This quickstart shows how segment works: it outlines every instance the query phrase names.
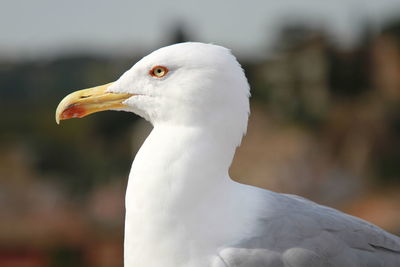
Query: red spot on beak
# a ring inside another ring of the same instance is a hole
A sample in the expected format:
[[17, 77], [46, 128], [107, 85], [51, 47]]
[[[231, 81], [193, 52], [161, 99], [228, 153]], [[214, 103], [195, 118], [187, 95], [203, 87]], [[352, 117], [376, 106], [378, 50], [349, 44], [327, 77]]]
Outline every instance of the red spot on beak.
[[73, 104], [63, 111], [61, 115], [61, 119], [64, 120], [72, 118], [80, 118], [86, 115], [86, 111], [82, 106]]

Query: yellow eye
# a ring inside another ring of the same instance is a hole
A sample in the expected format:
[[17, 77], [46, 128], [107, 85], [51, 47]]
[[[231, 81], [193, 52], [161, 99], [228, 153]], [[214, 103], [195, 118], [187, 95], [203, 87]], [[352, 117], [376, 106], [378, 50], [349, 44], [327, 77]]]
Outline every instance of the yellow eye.
[[168, 69], [166, 67], [162, 66], [156, 66], [152, 68], [149, 73], [152, 76], [158, 78], [164, 77], [168, 72]]

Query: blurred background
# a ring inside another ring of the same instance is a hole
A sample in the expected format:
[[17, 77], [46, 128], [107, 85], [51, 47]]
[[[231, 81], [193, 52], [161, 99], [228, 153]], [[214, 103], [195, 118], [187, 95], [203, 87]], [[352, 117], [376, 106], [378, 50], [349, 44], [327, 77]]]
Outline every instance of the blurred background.
[[319, 1], [315, 0], [261, 1], [128, 1], [82, 0], [58, 1], [48, 0], [22, 1], [0, 0], [0, 267], [87, 266], [122, 267], [124, 195], [131, 162], [144, 139], [151, 129], [150, 125], [132, 114], [120, 112], [104, 112], [83, 119], [66, 121], [57, 127], [54, 118], [55, 108], [63, 97], [74, 90], [114, 81], [144, 55], [160, 47], [177, 42], [190, 41], [211, 42], [229, 47], [242, 63], [252, 88], [252, 112], [248, 131], [231, 167], [231, 176], [239, 181], [281, 192], [298, 194], [368, 220], [393, 233], [400, 234], [400, 4], [397, 0], [364, 1], [356, 0]]

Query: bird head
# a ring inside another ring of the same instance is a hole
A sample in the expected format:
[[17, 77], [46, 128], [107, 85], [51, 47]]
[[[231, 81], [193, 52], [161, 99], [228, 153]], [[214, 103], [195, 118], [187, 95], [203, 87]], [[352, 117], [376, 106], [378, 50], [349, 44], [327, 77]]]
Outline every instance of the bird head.
[[217, 45], [198, 43], [181, 43], [159, 49], [138, 61], [132, 68], [127, 71], [116, 81], [112, 83], [71, 93], [62, 100], [57, 108], [56, 115], [56, 121], [85, 116], [102, 110], [121, 110], [135, 113], [149, 121], [154, 125], [163, 124], [189, 126], [222, 127], [229, 131], [234, 127], [241, 128], [240, 135], [246, 131], [249, 108], [249, 85], [242, 69], [236, 59], [228, 49]]

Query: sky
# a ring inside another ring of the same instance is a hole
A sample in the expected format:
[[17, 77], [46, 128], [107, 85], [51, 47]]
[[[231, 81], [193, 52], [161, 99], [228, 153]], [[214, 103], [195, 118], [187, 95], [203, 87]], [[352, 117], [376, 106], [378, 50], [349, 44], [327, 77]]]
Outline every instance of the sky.
[[138, 50], [148, 52], [165, 44], [175, 24], [181, 23], [194, 40], [224, 45], [244, 55], [256, 57], [272, 42], [280, 26], [289, 21], [297, 21], [296, 18], [309, 21], [315, 25], [325, 27], [344, 45], [350, 45], [355, 41], [364, 20], [368, 19], [373, 27], [378, 28], [388, 17], [400, 15], [400, 0], [255, 0], [229, 1], [207, 0], [198, 1], [192, 0], [153, 0], [147, 1], [119, 0], [29, 0], [0, 0], [0, 58], [37, 58], [75, 52], [87, 52], [112, 55]]

